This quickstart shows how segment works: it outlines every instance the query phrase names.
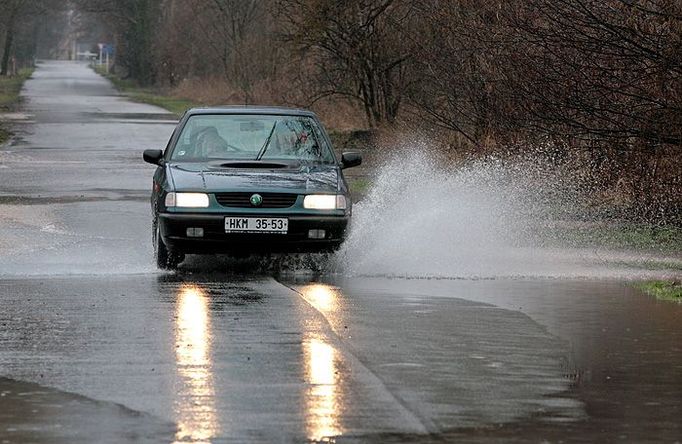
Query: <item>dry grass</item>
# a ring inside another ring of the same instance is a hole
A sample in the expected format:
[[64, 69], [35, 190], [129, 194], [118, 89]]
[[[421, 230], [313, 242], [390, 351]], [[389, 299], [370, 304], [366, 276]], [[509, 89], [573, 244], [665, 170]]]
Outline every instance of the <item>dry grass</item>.
[[176, 87], [169, 90], [171, 96], [184, 99], [189, 100], [209, 106], [224, 105], [244, 105], [246, 101], [243, 94], [230, 86], [220, 79], [213, 77], [214, 78], [192, 79], [187, 79], [183, 81]]
[[291, 87], [279, 82], [263, 82], [252, 86], [248, 96], [241, 90], [230, 84], [220, 77], [197, 79], [187, 79], [167, 92], [170, 96], [210, 106], [223, 105], [252, 105], [275, 106], [288, 106], [308, 108], [317, 113], [327, 128], [333, 131], [351, 131], [364, 128], [366, 125], [364, 112], [361, 107], [346, 100], [338, 98], [327, 98], [309, 106], [297, 93], [291, 91]]
[[19, 102], [20, 96], [20, 92], [24, 82], [32, 75], [34, 69], [21, 69], [17, 76], [0, 76], [0, 110], [5, 111], [10, 110]]
[[[18, 75], [9, 77], [10, 76], [0, 76], [0, 112], [9, 111], [13, 110], [21, 100], [20, 93], [25, 81], [30, 78], [33, 72], [33, 68], [24, 68], [19, 71]], [[11, 132], [7, 129], [2, 127], [0, 122], [0, 144], [5, 142], [11, 137]]]
[[318, 115], [328, 129], [341, 132], [348, 132], [366, 128], [366, 120], [364, 112], [360, 106], [351, 103], [346, 100], [333, 98], [319, 101], [311, 107]]

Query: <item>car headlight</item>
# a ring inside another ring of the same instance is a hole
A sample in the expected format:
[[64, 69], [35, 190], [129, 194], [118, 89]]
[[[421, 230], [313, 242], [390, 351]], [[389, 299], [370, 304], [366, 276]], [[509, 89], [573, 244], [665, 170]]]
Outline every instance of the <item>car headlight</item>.
[[329, 210], [340, 209], [347, 209], [347, 204], [345, 196], [341, 195], [307, 195], [304, 199], [303, 206], [307, 209]]
[[197, 208], [205, 208], [209, 206], [209, 199], [207, 194], [203, 193], [179, 193], [171, 192], [166, 195], [165, 202], [165, 207], [174, 207]]

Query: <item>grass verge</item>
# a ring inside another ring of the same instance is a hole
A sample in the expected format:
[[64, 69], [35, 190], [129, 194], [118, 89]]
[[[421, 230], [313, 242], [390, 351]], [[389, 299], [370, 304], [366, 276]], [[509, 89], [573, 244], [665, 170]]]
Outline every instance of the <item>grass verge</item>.
[[663, 281], [658, 280], [654, 281], [648, 281], [637, 284], [637, 287], [644, 292], [661, 300], [682, 303], [682, 282], [678, 281]]
[[2, 126], [2, 123], [0, 123], [0, 145], [4, 144], [10, 138], [12, 133], [6, 129]]
[[33, 68], [26, 68], [19, 71], [18, 75], [11, 77], [0, 77], [0, 111], [11, 111], [20, 100], [20, 92], [24, 82], [33, 74]]
[[[8, 112], [14, 110], [21, 99], [20, 92], [25, 81], [30, 78], [33, 72], [32, 68], [20, 69], [18, 75], [11, 77], [0, 77], [0, 112]], [[0, 123], [0, 144], [1, 144], [7, 141], [11, 135], [11, 132]]]
[[99, 74], [111, 81], [118, 90], [123, 93], [132, 100], [136, 102], [151, 104], [165, 109], [179, 117], [188, 109], [194, 107], [202, 105], [187, 99], [179, 98], [166, 95], [155, 89], [139, 87], [134, 81], [123, 79], [116, 75], [111, 73], [107, 73], [104, 67], [94, 66], [93, 69]]
[[645, 251], [653, 251], [663, 253], [676, 253], [682, 250], [682, 229], [675, 227], [659, 227], [642, 224], [603, 221], [598, 223], [581, 226], [557, 226], [545, 229], [541, 235], [541, 240], [545, 241], [548, 246], [593, 247], [597, 246], [606, 248]]

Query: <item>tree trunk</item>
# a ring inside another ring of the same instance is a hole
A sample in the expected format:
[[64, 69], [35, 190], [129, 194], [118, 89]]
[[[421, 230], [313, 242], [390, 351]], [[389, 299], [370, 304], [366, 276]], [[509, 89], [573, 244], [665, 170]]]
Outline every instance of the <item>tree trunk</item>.
[[14, 40], [14, 32], [18, 16], [19, 10], [22, 5], [23, 1], [15, 1], [10, 3], [7, 8], [8, 16], [6, 23], [5, 42], [2, 60], [0, 63], [0, 75], [4, 76], [8, 76], [9, 63], [12, 53], [12, 48]]
[[5, 37], [5, 42], [2, 60], [0, 64], [0, 76], [7, 76], [8, 72], [9, 62], [11, 56], [11, 52], [13, 43], [14, 33], [14, 17], [10, 17]]

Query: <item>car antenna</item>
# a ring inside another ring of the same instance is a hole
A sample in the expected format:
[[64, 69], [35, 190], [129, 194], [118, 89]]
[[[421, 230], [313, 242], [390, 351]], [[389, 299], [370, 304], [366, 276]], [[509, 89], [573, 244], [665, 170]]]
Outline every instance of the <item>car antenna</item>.
[[258, 154], [255, 159], [257, 161], [261, 160], [261, 159], [267, 150], [268, 147], [271, 139], [274, 133], [274, 131], [277, 125], [278, 121], [275, 121], [271, 130], [264, 144], [259, 151]]

